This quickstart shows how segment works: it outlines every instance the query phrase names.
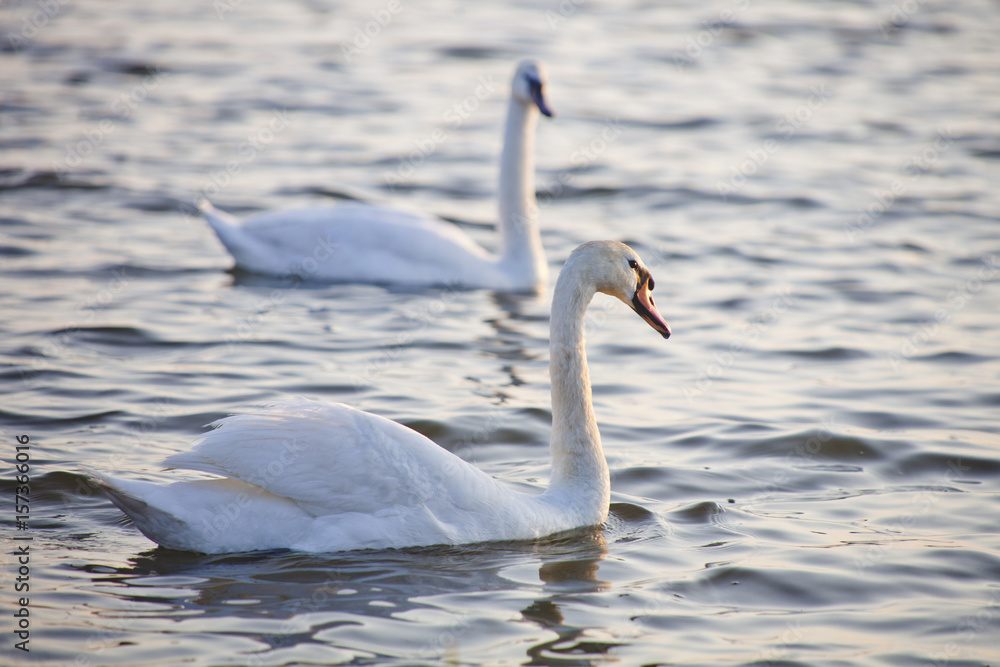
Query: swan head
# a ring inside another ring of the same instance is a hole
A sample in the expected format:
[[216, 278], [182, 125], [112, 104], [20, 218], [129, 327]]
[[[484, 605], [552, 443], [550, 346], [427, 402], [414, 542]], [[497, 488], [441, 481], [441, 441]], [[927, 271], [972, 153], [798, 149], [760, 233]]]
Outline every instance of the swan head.
[[613, 241], [595, 241], [579, 246], [570, 256], [566, 264], [582, 265], [587, 280], [591, 281], [597, 291], [616, 297], [628, 306], [664, 338], [669, 338], [671, 331], [668, 324], [658, 311], [651, 293], [655, 287], [655, 282], [649, 270], [635, 251], [625, 244]]
[[515, 72], [512, 84], [512, 96], [524, 104], [537, 107], [540, 112], [547, 117], [551, 117], [555, 115], [548, 103], [547, 96], [547, 73], [543, 64], [531, 59], [520, 62]]

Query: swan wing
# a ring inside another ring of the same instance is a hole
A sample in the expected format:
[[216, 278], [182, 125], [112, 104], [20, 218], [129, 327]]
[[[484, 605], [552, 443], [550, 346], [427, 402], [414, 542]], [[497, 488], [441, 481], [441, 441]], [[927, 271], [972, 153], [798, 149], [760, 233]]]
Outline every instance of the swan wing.
[[314, 516], [356, 514], [376, 516], [423, 508], [437, 515], [474, 511], [493, 502], [507, 490], [493, 478], [416, 432], [393, 421], [344, 405], [300, 399], [221, 419], [204, 439], [189, 451], [173, 455], [163, 462], [169, 467], [197, 470], [252, 484], [276, 496], [290, 500]]
[[470, 287], [503, 285], [510, 280], [499, 268], [498, 260], [454, 225], [439, 219], [390, 208], [366, 204], [344, 204], [337, 206], [301, 209], [258, 215], [237, 226], [204, 208], [213, 228], [242, 268], [268, 274], [301, 276], [307, 279], [358, 282], [452, 285]]
[[[356, 241], [361, 248], [376, 248], [380, 246], [389, 246], [405, 254], [416, 254], [426, 249], [421, 247], [414, 248], [409, 242], [419, 239], [427, 242], [453, 244], [474, 252], [483, 253], [483, 249], [454, 225], [440, 219], [389, 207], [369, 204], [352, 203], [333, 206], [308, 208], [263, 214], [246, 220], [244, 229], [258, 238], [280, 247], [312, 250], [316, 239], [338, 242]], [[398, 242], [393, 237], [385, 237], [385, 231], [408, 236]]]

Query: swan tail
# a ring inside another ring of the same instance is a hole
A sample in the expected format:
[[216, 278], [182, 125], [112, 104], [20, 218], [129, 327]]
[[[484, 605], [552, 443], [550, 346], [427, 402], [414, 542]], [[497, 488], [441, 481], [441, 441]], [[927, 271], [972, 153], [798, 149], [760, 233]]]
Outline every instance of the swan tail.
[[274, 261], [274, 249], [248, 234], [239, 220], [225, 212], [219, 210], [206, 200], [202, 200], [199, 204], [199, 209], [219, 239], [233, 257], [238, 268], [254, 272], [269, 273], [283, 273], [273, 265]]
[[155, 506], [142, 497], [145, 491], [156, 490], [156, 486], [146, 482], [120, 480], [91, 469], [84, 469], [84, 473], [92, 483], [116, 506], [129, 517], [137, 528], [150, 539], [164, 546], [181, 549], [190, 548], [185, 545], [173, 545], [169, 535], [181, 535], [191, 531], [188, 523], [169, 512]]

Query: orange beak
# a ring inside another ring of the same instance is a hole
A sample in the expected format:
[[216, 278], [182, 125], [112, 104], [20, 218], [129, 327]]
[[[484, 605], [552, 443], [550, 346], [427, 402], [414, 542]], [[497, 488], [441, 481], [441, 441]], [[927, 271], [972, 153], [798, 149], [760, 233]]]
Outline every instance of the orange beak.
[[633, 310], [655, 330], [659, 333], [666, 339], [671, 335], [670, 327], [658, 311], [648, 286], [649, 278], [647, 277], [638, 287], [631, 301]]

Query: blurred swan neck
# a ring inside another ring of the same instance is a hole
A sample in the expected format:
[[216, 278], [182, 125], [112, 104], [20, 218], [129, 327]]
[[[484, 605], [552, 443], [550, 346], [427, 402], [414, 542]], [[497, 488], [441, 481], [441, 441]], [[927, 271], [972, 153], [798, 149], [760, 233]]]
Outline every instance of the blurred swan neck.
[[539, 115], [538, 109], [512, 97], [508, 108], [501, 159], [498, 192], [499, 207], [500, 261], [511, 270], [521, 275], [532, 274], [536, 285], [547, 280], [547, 269], [537, 223], [537, 206], [535, 192], [534, 137]]
[[585, 349], [585, 312], [597, 289], [585, 282], [571, 264], [566, 264], [558, 280], [553, 301], [550, 330], [550, 369], [552, 404], [552, 434], [551, 438], [552, 472], [549, 492], [566, 490], [589, 507], [595, 523], [603, 521], [606, 516], [610, 495], [609, 473], [592, 404], [592, 393]]

